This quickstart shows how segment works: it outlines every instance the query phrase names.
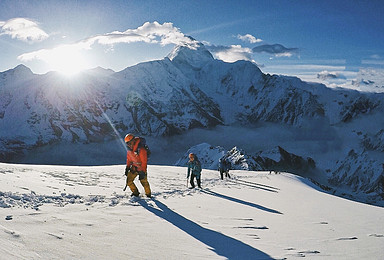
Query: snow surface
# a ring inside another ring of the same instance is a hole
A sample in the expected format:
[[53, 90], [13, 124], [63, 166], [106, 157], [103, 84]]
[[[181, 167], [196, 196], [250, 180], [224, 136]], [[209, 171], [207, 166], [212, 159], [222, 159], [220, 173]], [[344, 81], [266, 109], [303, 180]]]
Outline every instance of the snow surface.
[[[124, 165], [102, 166], [65, 166], [1, 164], [0, 201], [0, 259], [295, 259], [302, 257], [313, 259], [382, 259], [384, 252], [384, 208], [354, 202], [324, 193], [305, 179], [288, 173], [272, 174], [265, 172], [231, 171], [232, 179], [219, 180], [219, 172], [210, 170], [202, 170], [202, 189], [187, 189], [186, 167], [178, 167], [149, 165], [148, 177], [154, 197], [135, 199], [129, 197], [130, 192], [122, 192], [125, 180]], [[143, 187], [137, 184], [141, 193]]]

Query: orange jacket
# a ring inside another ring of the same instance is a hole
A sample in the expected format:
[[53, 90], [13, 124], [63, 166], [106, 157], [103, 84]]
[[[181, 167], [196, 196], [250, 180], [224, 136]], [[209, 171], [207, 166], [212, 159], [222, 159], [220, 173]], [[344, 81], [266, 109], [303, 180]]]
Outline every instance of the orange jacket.
[[127, 167], [131, 167], [132, 165], [133, 170], [146, 172], [147, 170], [147, 153], [146, 149], [143, 148], [139, 149], [138, 148], [140, 142], [140, 138], [136, 136], [133, 142], [132, 151], [128, 146], [127, 157]]

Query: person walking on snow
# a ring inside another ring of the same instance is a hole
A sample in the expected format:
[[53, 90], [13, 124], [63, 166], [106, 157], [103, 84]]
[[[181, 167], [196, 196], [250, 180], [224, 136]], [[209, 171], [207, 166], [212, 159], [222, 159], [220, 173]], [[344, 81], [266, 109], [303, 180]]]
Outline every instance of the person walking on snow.
[[140, 182], [144, 188], [147, 197], [151, 197], [151, 191], [149, 183], [147, 179], [147, 151], [144, 147], [140, 147], [140, 142], [142, 142], [141, 137], [136, 137], [132, 134], [127, 134], [125, 137], [125, 141], [127, 145], [128, 149], [127, 154], [127, 162], [125, 172], [126, 177], [127, 175], [127, 180], [126, 184], [132, 192], [132, 196], [139, 196], [139, 192], [134, 182], [134, 180], [138, 174]]
[[223, 181], [224, 174], [225, 172], [225, 177], [230, 178], [229, 172], [230, 168], [230, 162], [229, 162], [226, 160], [228, 159], [220, 158], [219, 163], [219, 170], [221, 178]]
[[191, 176], [190, 180], [191, 188], [195, 188], [194, 180], [196, 177], [197, 184], [200, 189], [201, 187], [201, 173], [202, 169], [201, 164], [196, 155], [192, 153], [190, 153], [189, 156], [189, 160], [187, 164], [188, 168], [187, 177], [188, 180], [189, 176]]

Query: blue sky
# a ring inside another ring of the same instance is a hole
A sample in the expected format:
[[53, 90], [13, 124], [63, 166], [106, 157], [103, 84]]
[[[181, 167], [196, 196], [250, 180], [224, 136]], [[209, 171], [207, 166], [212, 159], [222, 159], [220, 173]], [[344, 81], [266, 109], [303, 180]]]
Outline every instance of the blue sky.
[[71, 73], [87, 68], [100, 66], [118, 71], [140, 62], [164, 58], [176, 44], [185, 42], [187, 34], [205, 44], [216, 58], [231, 62], [241, 59], [251, 60], [260, 66], [263, 72], [298, 76], [306, 80], [316, 80], [319, 73], [330, 74], [335, 82], [341, 84], [353, 78], [360, 67], [384, 68], [384, 3], [380, 1], [342, 1], [336, 0], [310, 1], [306, 0], [298, 1], [260, 1], [256, 0], [218, 1], [214, 0], [190, 1], [177, 0], [167, 1], [64, 1], [60, 0], [44, 1], [31, 1], [1, 0], [0, 5], [0, 72], [24, 63], [35, 73], [41, 74], [53, 70]]

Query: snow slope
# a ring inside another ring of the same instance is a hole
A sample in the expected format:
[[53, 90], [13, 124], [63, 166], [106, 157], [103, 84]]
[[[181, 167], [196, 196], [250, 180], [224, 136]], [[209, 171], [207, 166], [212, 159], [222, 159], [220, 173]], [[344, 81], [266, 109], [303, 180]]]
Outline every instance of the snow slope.
[[[0, 168], [1, 181], [0, 186], [0, 259], [295, 259], [302, 257], [313, 259], [381, 259], [384, 254], [384, 208], [359, 203], [326, 194], [304, 179], [287, 173], [276, 174], [239, 170], [231, 172], [232, 179], [219, 180], [218, 171], [202, 170], [203, 189], [186, 189], [186, 168], [150, 165], [148, 178], [154, 195], [153, 199], [132, 199], [122, 189], [124, 185], [124, 165], [88, 167], [2, 164]], [[140, 192], [142, 187], [138, 184]]]

